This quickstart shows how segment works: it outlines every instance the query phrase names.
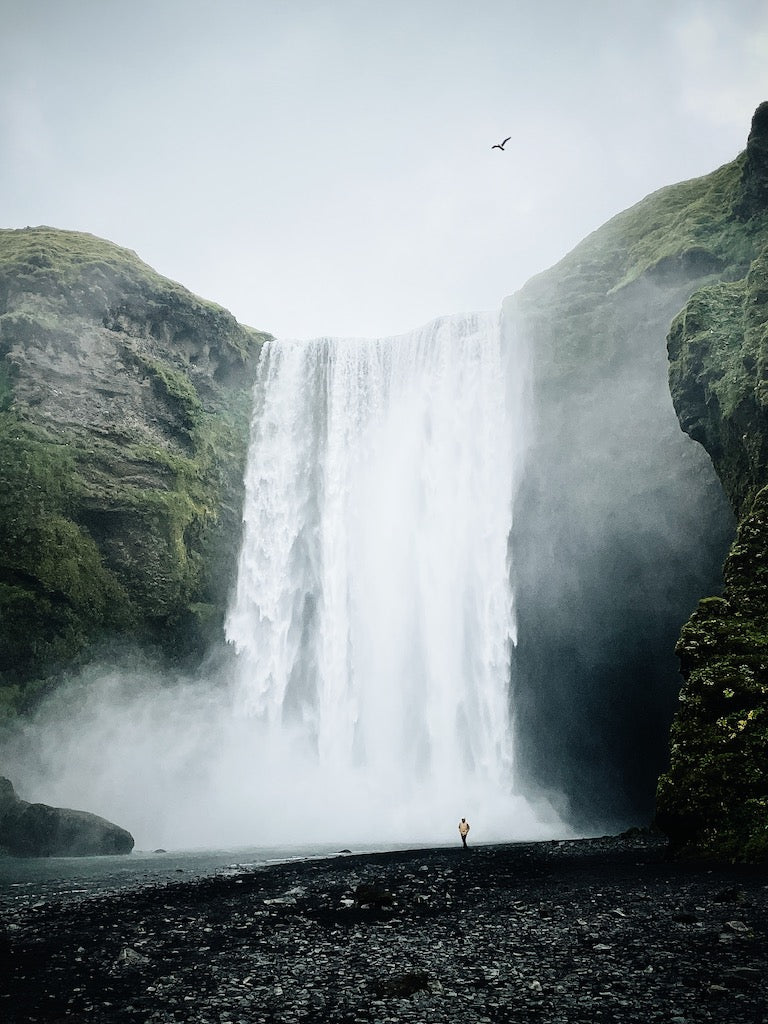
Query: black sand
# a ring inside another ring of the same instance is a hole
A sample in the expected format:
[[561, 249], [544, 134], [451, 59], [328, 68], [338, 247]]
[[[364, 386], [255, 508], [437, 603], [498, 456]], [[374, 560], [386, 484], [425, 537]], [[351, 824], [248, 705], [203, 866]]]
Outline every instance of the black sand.
[[705, 1021], [768, 1024], [768, 871], [697, 867], [667, 863], [662, 841], [640, 837], [352, 856], [275, 866], [242, 874], [55, 901], [22, 910], [3, 902], [0, 1020], [12, 1024], [39, 1021], [143, 1022], [359, 1021], [402, 1022], [664, 1022], [670, 1024]]

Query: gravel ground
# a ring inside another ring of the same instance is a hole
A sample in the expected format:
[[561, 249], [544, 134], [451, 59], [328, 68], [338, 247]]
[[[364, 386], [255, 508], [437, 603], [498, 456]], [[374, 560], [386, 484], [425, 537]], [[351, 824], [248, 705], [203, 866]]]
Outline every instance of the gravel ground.
[[682, 1024], [704, 1021], [768, 1024], [768, 871], [697, 867], [668, 863], [661, 840], [641, 835], [587, 840], [400, 852], [275, 865], [238, 874], [20, 905], [9, 898], [0, 902], [0, 1020], [10, 1024], [40, 1021], [141, 1022], [358, 1022], [617, 1022]]

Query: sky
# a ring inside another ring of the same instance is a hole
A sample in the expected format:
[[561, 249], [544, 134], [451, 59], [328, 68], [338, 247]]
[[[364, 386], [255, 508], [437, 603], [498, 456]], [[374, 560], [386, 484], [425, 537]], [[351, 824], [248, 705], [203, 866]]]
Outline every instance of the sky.
[[[283, 337], [376, 336], [403, 332], [444, 314], [492, 309], [611, 217], [660, 187], [713, 171], [744, 149], [754, 108], [768, 97], [768, 0], [581, 0], [165, 0], [0, 0], [0, 228], [43, 224], [92, 233], [133, 250], [157, 271], [229, 309], [241, 322]], [[504, 152], [490, 147], [511, 135]]]

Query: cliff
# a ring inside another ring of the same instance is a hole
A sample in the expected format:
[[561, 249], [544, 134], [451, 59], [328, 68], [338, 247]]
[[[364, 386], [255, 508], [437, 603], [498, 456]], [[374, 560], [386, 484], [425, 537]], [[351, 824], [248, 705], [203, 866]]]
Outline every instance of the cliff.
[[[768, 228], [763, 178], [765, 148], [753, 130], [746, 152], [708, 176], [663, 188], [613, 219], [505, 303], [505, 319], [532, 352], [532, 426], [527, 467], [516, 506], [513, 545], [519, 635], [513, 678], [519, 772], [527, 785], [566, 795], [565, 814], [584, 829], [602, 829], [652, 818], [656, 780], [670, 765], [667, 735], [675, 712], [671, 769], [659, 789], [659, 818], [675, 836], [686, 831], [695, 845], [699, 835], [681, 810], [692, 798], [690, 771], [681, 767], [681, 736], [698, 736], [693, 761], [715, 755], [688, 715], [691, 659], [675, 642], [700, 598], [723, 590], [722, 564], [733, 536], [734, 518], [750, 513], [727, 565], [724, 598], [750, 574], [743, 530], [759, 548], [753, 498], [764, 483], [765, 430], [759, 385], [762, 284]], [[760, 661], [758, 630], [743, 623], [752, 659]], [[702, 787], [702, 801], [721, 800], [723, 791]], [[743, 791], [732, 776], [729, 798], [737, 803]], [[763, 773], [748, 753], [740, 767]], [[673, 321], [668, 364], [665, 343]], [[761, 124], [766, 111], [761, 106], [754, 124]]]
[[768, 548], [768, 130], [768, 103], [762, 104], [755, 113], [732, 209], [731, 230], [751, 234], [756, 244], [748, 273], [733, 282], [715, 284], [697, 291], [675, 319], [668, 340], [671, 391], [682, 426], [708, 450], [738, 518], [738, 533], [725, 563], [723, 596], [702, 601], [682, 631], [677, 648], [685, 681], [671, 735], [671, 764], [658, 785], [658, 818], [681, 853], [725, 859], [768, 860]]
[[255, 365], [264, 335], [238, 324], [230, 314], [155, 273], [131, 252], [89, 235], [43, 227], [0, 231], [0, 709], [26, 706], [54, 672], [88, 658], [104, 643], [139, 643], [177, 660], [198, 654], [219, 634], [239, 544], [243, 476]]

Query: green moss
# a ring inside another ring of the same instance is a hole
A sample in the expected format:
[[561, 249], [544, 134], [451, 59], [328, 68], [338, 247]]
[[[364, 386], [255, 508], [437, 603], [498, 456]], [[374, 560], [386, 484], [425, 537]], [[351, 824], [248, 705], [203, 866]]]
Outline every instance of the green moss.
[[[17, 706], [57, 669], [82, 661], [108, 637], [146, 646], [180, 659], [200, 652], [221, 629], [240, 536], [242, 487], [250, 418], [251, 388], [260, 346], [266, 335], [238, 324], [228, 312], [155, 273], [133, 253], [86, 234], [37, 228], [0, 232], [0, 584], [0, 662], [0, 695], [7, 686], [5, 706]], [[56, 381], [50, 402], [44, 379]], [[82, 401], [90, 387], [95, 402]]]
[[88, 534], [68, 518], [76, 504], [76, 479], [72, 451], [23, 423], [12, 413], [0, 413], [0, 624], [0, 663], [8, 667], [3, 674], [6, 679], [22, 681], [76, 655], [84, 646], [106, 630], [125, 626], [133, 618], [129, 599], [105, 567], [100, 552]]
[[695, 291], [672, 325], [668, 341], [670, 363], [670, 386], [674, 404], [683, 428], [706, 448], [737, 514], [749, 504], [768, 477], [768, 252], [768, 246], [757, 253], [745, 278], [738, 282], [718, 284]]
[[74, 315], [118, 329], [121, 323], [135, 320], [157, 337], [170, 331], [170, 341], [205, 328], [217, 337], [217, 342], [233, 365], [244, 368], [266, 336], [261, 332], [239, 325], [232, 314], [217, 304], [198, 297], [179, 284], [161, 276], [131, 251], [87, 233], [61, 230], [42, 226], [23, 229], [0, 229], [0, 317], [8, 311], [31, 317], [35, 323], [61, 330], [63, 320]]
[[[744, 155], [707, 176], [678, 183], [655, 192], [631, 208], [617, 215], [575, 247], [557, 266], [529, 282], [519, 297], [524, 308], [533, 309], [543, 291], [558, 308], [583, 316], [597, 326], [604, 320], [599, 311], [613, 295], [643, 278], [662, 282], [669, 277], [720, 280], [742, 279], [756, 255], [768, 241], [768, 212], [744, 225], [734, 217], [733, 206], [739, 194]], [[563, 318], [564, 329], [582, 342], [587, 336], [583, 323], [569, 323]], [[557, 277], [557, 293], [549, 295], [549, 278]]]
[[150, 374], [154, 386], [177, 408], [183, 427], [191, 439], [195, 430], [201, 426], [203, 415], [203, 407], [196, 389], [189, 379], [184, 373], [161, 361], [138, 357], [137, 358]]
[[677, 647], [685, 680], [680, 696], [680, 708], [671, 728], [671, 757], [669, 770], [660, 778], [657, 794], [658, 820], [682, 853], [718, 859], [761, 859], [768, 856], [765, 810], [768, 806], [768, 580], [764, 563], [768, 549], [768, 487], [760, 491], [740, 527], [725, 567], [725, 588], [723, 598], [703, 600], [684, 628]]
[[181, 408], [186, 427], [191, 431], [199, 424], [202, 417], [203, 408], [196, 390], [187, 377], [171, 368], [160, 363], [152, 363], [152, 369], [156, 379], [162, 387], [165, 394]]
[[171, 295], [177, 295], [201, 309], [230, 316], [222, 307], [194, 296], [181, 286], [162, 278], [133, 252], [87, 233], [67, 231], [42, 226], [34, 228], [0, 230], [0, 273], [9, 274], [12, 293], [27, 293], [27, 306], [33, 311], [38, 310], [43, 298], [54, 296], [63, 304], [79, 304], [108, 299], [118, 284], [121, 292], [130, 284], [135, 290], [151, 293], [161, 281]]
[[10, 409], [13, 399], [13, 395], [12, 376], [6, 364], [0, 359], [0, 413], [6, 412]]

